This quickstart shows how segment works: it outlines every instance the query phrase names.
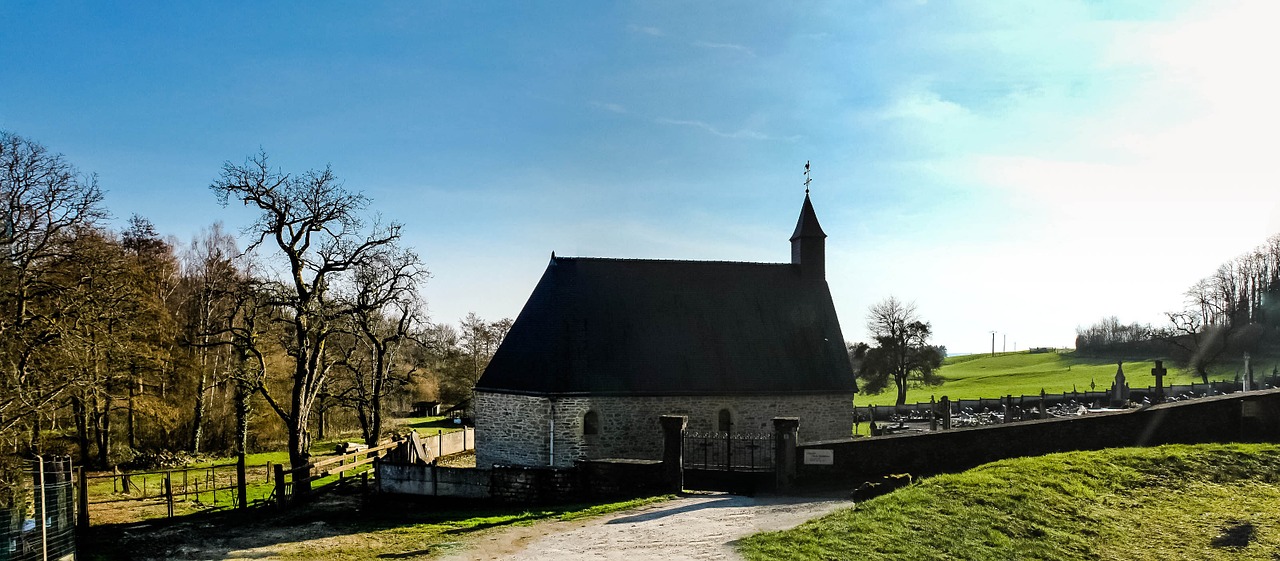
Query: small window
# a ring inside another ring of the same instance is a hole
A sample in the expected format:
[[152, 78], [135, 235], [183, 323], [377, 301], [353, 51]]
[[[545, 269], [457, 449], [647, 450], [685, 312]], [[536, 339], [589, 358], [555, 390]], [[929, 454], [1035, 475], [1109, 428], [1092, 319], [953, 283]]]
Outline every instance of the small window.
[[594, 411], [589, 411], [584, 415], [583, 422], [583, 435], [599, 435], [599, 422], [598, 413]]
[[732, 421], [731, 412], [727, 409], [720, 409], [718, 416], [718, 432], [731, 432]]

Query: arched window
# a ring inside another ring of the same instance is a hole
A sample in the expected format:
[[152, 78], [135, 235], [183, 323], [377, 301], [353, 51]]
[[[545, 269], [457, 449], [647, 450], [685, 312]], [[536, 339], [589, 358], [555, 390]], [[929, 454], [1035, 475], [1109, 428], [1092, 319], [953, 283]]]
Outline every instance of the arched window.
[[727, 409], [721, 409], [718, 414], [718, 432], [731, 432], [732, 420], [731, 412]]
[[583, 422], [583, 434], [586, 436], [595, 435], [599, 435], [599, 420], [598, 413], [594, 411], [589, 411], [584, 415]]

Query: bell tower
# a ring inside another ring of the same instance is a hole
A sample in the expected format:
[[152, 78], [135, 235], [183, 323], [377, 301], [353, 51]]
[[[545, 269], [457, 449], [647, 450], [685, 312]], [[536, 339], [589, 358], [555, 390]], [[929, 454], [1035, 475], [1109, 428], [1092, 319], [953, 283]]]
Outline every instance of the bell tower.
[[800, 267], [802, 277], [807, 280], [825, 280], [825, 240], [826, 236], [819, 223], [807, 192], [805, 197], [795, 230], [790, 239], [791, 245], [791, 263]]
[[792, 252], [791, 264], [799, 266], [802, 278], [809, 280], [825, 280], [825, 241], [826, 235], [821, 228], [812, 205], [809, 194], [810, 176], [810, 162], [806, 161], [804, 172], [805, 197], [795, 230], [790, 239]]

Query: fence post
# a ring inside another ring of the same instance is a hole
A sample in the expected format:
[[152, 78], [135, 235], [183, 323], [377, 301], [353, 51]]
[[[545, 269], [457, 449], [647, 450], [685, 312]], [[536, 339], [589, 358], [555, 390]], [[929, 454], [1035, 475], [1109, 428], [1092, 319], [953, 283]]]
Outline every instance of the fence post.
[[275, 493], [277, 506], [282, 509], [287, 505], [284, 477], [284, 469], [282, 464], [274, 464], [275, 486]]
[[79, 493], [77, 498], [78, 500], [77, 525], [81, 530], [88, 530], [90, 523], [88, 508], [89, 503], [88, 498], [87, 475], [85, 470], [85, 466], [79, 466], [78, 483]]
[[44, 460], [42, 456], [37, 456], [38, 466], [38, 481], [40, 489], [39, 494], [39, 508], [40, 514], [39, 525], [41, 529], [41, 538], [42, 550], [45, 554], [47, 560], [48, 544], [48, 539], [47, 532], [48, 526], [47, 503], [46, 489], [45, 470]]
[[174, 500], [172, 488], [172, 472], [166, 472], [164, 481], [165, 493], [167, 505], [167, 513], [169, 518], [174, 517]]

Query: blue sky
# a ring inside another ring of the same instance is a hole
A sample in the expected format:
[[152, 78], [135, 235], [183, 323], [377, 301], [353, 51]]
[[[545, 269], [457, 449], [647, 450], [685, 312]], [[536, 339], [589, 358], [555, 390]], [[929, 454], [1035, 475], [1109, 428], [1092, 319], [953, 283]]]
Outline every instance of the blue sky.
[[0, 3], [0, 128], [38, 140], [99, 177], [117, 224], [136, 212], [184, 242], [216, 220], [235, 230], [249, 222], [245, 210], [219, 207], [207, 187], [225, 160], [239, 162], [262, 147], [286, 171], [332, 166], [349, 187], [371, 195], [374, 210], [405, 224], [406, 242], [419, 250], [434, 275], [424, 289], [435, 321], [455, 321], [471, 310], [493, 319], [517, 314], [551, 254], [643, 258], [785, 261], [803, 194], [801, 167], [813, 161], [813, 200], [828, 238], [828, 278], [847, 339], [863, 340], [866, 308], [891, 294], [916, 303], [941, 343], [958, 352], [988, 349], [992, 329], [1008, 335], [1008, 346], [1071, 345], [1075, 328], [1114, 313], [1124, 321], [1158, 322], [1191, 283], [1280, 230], [1273, 131], [1280, 129], [1280, 89], [1271, 77], [1278, 8], [1267, 2], [851, 2], [269, 3], [11, 2]]

